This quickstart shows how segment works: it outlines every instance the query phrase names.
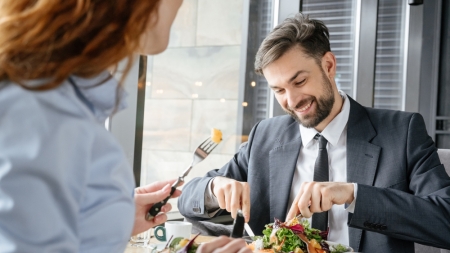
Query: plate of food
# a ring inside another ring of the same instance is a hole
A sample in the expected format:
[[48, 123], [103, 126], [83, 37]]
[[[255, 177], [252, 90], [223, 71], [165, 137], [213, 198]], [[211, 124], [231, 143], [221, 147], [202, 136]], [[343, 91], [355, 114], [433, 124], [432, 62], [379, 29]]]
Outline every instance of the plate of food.
[[256, 253], [336, 253], [353, 252], [353, 249], [347, 246], [338, 243], [327, 241], [327, 231], [321, 231], [310, 227], [308, 220], [305, 219], [301, 220], [295, 218], [287, 222], [280, 222], [279, 220], [275, 219], [274, 223], [267, 224], [263, 232], [263, 236], [256, 236], [249, 238], [243, 238], [250, 242], [248, 246], [250, 248]]
[[[312, 228], [311, 227], [307, 219], [300, 220], [295, 218], [287, 222], [281, 222], [277, 219], [272, 223], [266, 225], [262, 236], [244, 237], [248, 244], [247, 246], [255, 253], [336, 253], [353, 252], [353, 249], [347, 246], [334, 242], [326, 241], [327, 232]], [[198, 234], [190, 240], [183, 238], [174, 238], [169, 244], [169, 249], [163, 252], [172, 253], [195, 253], [199, 245], [195, 240]]]
[[180, 237], [173, 238], [163, 249], [155, 249], [150, 252], [152, 253], [196, 253], [198, 246], [199, 248], [199, 244], [195, 242], [195, 240], [199, 234], [196, 235], [196, 236], [191, 239], [184, 238]]

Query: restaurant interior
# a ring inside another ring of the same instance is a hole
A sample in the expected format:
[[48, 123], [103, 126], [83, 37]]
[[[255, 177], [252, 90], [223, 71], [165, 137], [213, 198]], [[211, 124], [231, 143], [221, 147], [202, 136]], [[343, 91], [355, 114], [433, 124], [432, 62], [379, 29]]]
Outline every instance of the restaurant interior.
[[[108, 119], [106, 126], [120, 142], [134, 171], [136, 185], [143, 185], [158, 181], [177, 178], [191, 162], [193, 152], [200, 142], [209, 136], [212, 128], [220, 129], [223, 134], [222, 141], [208, 157], [190, 172], [185, 181], [205, 175], [209, 170], [221, 167], [231, 159], [241, 144], [246, 142], [253, 126], [261, 120], [285, 114], [275, 99], [265, 79], [254, 72], [254, 61], [256, 52], [263, 39], [278, 23], [300, 11], [324, 22], [330, 30], [331, 49], [337, 60], [337, 72], [335, 78], [338, 88], [364, 106], [420, 113], [424, 118], [428, 133], [434, 141], [449, 174], [450, 171], [450, 67], [450, 1], [444, 0], [216, 0], [184, 0], [172, 27], [168, 49], [160, 54], [152, 56], [140, 56], [134, 64], [124, 83], [128, 93], [128, 108]], [[173, 198], [171, 202], [173, 209], [168, 213], [169, 221], [184, 221], [177, 208], [177, 200]], [[434, 253], [450, 251], [416, 244], [416, 252]], [[216, 217], [209, 222], [217, 224], [230, 225], [233, 221], [229, 215]], [[150, 248], [145, 249], [128, 245], [126, 252], [152, 252]], [[149, 231], [153, 241], [153, 231]]]

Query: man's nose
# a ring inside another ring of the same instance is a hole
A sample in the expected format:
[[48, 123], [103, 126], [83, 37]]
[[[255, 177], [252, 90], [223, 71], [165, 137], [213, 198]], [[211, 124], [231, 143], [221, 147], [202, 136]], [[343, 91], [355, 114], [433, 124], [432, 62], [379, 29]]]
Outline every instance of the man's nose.
[[286, 94], [286, 99], [288, 107], [291, 108], [295, 109], [296, 106], [298, 102], [298, 98], [297, 95], [292, 92], [287, 91]]

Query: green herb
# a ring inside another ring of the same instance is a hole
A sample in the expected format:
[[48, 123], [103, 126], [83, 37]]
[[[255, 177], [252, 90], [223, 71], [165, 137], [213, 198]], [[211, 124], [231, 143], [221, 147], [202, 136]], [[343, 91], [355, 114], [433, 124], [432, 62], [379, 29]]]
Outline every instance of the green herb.
[[340, 253], [347, 252], [347, 248], [344, 246], [340, 244], [339, 244], [335, 246], [334, 245], [333, 250], [332, 248], [330, 252], [333, 253]]
[[[305, 249], [305, 245], [304, 244], [298, 236], [291, 230], [287, 228], [279, 228], [276, 233], [276, 237], [277, 237], [279, 243], [281, 243], [284, 239], [284, 242], [281, 248], [281, 251], [286, 252], [290, 252], [295, 250], [295, 248], [301, 248]], [[270, 236], [272, 232], [272, 224], [268, 224], [264, 230], [263, 231], [264, 236], [263, 237], [264, 248], [271, 248], [271, 246], [274, 246], [270, 242]]]
[[295, 250], [295, 248], [301, 248], [302, 244], [303, 246], [304, 244], [301, 240], [298, 235], [294, 234], [291, 229], [285, 228], [280, 228], [276, 233], [277, 239], [278, 237], [279, 242], [282, 242], [284, 239], [284, 242], [281, 249], [283, 252], [290, 252]]
[[301, 222], [301, 223], [304, 228], [304, 232], [306, 236], [308, 239], [309, 240], [315, 239], [316, 241], [320, 243], [323, 240], [320, 234], [321, 231], [317, 229], [311, 228], [311, 227], [308, 220], [307, 219], [303, 219]]

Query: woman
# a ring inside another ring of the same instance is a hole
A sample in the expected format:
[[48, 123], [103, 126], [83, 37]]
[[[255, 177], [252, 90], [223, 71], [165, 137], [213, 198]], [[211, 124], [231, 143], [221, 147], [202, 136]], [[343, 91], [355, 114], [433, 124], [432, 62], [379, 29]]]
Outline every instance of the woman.
[[[163, 213], [151, 221], [144, 220], [145, 214], [152, 204], [160, 201], [168, 195], [172, 181], [160, 182], [134, 189], [133, 175], [124, 153], [117, 142], [103, 126], [104, 120], [125, 106], [124, 95], [120, 84], [106, 71], [114, 68], [124, 57], [129, 59], [125, 72], [129, 70], [135, 52], [150, 54], [160, 53], [167, 47], [170, 27], [183, 0], [114, 0], [109, 1], [93, 0], [1, 0], [0, 5], [0, 252], [123, 252], [130, 235], [139, 233], [164, 222], [167, 218], [164, 213], [171, 209], [170, 203], [163, 207]], [[232, 241], [228, 238], [219, 238], [215, 242], [203, 246], [200, 252], [210, 252], [217, 250], [224, 252], [243, 252], [243, 241]], [[173, 197], [180, 196], [178, 190]]]

